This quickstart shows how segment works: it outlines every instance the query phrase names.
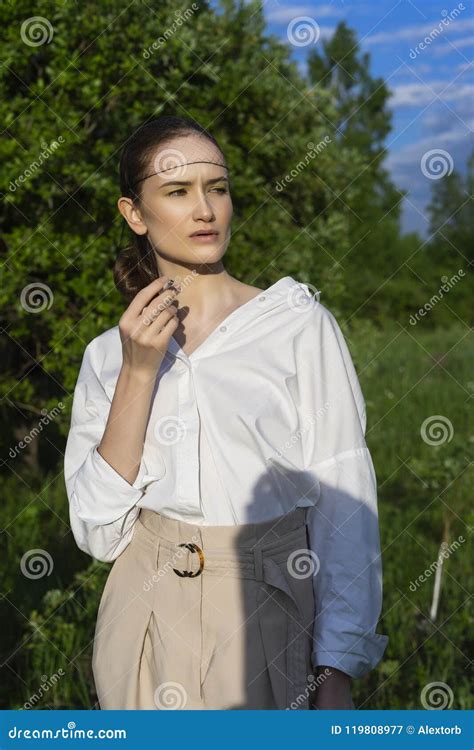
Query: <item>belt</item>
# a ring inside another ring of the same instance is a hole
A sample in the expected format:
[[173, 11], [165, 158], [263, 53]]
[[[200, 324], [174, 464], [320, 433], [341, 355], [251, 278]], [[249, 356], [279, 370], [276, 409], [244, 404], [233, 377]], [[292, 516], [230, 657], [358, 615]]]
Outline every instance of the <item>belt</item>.
[[[166, 548], [175, 565], [177, 556], [185, 559], [179, 568], [172, 567], [178, 577], [192, 579], [204, 575], [222, 575], [223, 568], [231, 575], [263, 582], [274, 589], [270, 594], [264, 586], [260, 587], [257, 596], [258, 616], [269, 675], [278, 709], [308, 707], [308, 677], [307, 670], [310, 666], [312, 633], [308, 633], [308, 625], [305, 621], [292, 586], [305, 585], [295, 577], [285, 575], [282, 568], [287, 565], [289, 553], [296, 549], [305, 550], [307, 546], [306, 525], [303, 525], [266, 544], [258, 542], [252, 547], [243, 547], [230, 550], [204, 549], [195, 542], [185, 542], [178, 544], [160, 537], [160, 549]], [[278, 643], [274, 636], [275, 604], [286, 610], [288, 626], [286, 643]]]

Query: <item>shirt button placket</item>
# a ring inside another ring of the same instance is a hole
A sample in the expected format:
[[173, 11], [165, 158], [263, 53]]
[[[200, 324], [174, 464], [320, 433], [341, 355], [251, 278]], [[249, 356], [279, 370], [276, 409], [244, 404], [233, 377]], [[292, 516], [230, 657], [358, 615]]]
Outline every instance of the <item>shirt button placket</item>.
[[179, 380], [178, 387], [178, 396], [179, 416], [184, 424], [184, 431], [182, 439], [177, 443], [177, 485], [178, 503], [184, 511], [200, 511], [201, 507], [199, 491], [199, 415], [194, 388], [194, 381], [191, 362], [185, 368]]

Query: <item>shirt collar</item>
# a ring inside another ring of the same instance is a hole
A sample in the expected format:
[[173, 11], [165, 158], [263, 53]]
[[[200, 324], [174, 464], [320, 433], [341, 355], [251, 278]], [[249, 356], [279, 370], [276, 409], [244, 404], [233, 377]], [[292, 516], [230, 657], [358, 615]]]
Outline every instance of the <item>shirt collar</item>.
[[174, 337], [170, 337], [167, 353], [187, 364], [213, 353], [222, 345], [223, 337], [229, 333], [233, 333], [262, 314], [266, 314], [271, 310], [282, 305], [290, 307], [297, 294], [303, 289], [305, 294], [309, 294], [308, 287], [291, 277], [286, 275], [233, 311], [213, 329], [204, 341], [188, 357]]
[[[304, 291], [305, 295], [312, 296], [306, 284], [296, 281], [292, 276], [285, 276], [231, 313], [189, 357], [184, 353], [174, 337], [170, 338], [167, 353], [173, 361], [177, 360], [188, 366], [193, 362], [210, 355], [221, 347], [228, 333], [232, 334], [246, 324], [250, 324], [260, 315], [267, 314], [284, 306], [289, 309], [298, 304], [299, 296]], [[121, 366], [121, 345], [118, 325], [113, 329], [116, 337], [112, 357], [106, 370], [101, 372], [101, 376], [107, 396], [112, 400]], [[227, 330], [223, 332], [219, 330], [221, 326], [226, 326]]]

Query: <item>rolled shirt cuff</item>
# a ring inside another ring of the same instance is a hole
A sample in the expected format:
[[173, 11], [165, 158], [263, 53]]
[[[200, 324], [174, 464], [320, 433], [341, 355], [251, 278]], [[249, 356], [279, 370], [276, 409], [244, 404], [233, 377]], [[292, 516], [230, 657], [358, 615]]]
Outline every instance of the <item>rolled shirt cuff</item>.
[[165, 472], [164, 464], [161, 476], [149, 474], [143, 456], [140, 464], [138, 473], [133, 485], [126, 481], [100, 454], [95, 446], [89, 453], [76, 478], [72, 500], [76, 514], [83, 521], [90, 524], [101, 525], [114, 522], [123, 517], [140, 499], [143, 495], [147, 485], [162, 478]]
[[322, 666], [329, 666], [339, 670], [354, 678], [362, 677], [374, 669], [382, 658], [389, 640], [388, 636], [375, 633], [365, 633], [348, 642], [346, 647], [341, 636], [335, 637], [331, 645], [322, 648], [315, 646], [312, 652], [312, 664], [314, 670]]

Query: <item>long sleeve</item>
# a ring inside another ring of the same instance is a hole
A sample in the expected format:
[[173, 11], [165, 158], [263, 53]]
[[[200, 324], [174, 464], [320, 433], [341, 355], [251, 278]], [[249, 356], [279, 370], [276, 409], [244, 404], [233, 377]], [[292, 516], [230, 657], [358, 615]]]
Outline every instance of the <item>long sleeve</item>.
[[316, 418], [306, 436], [305, 448], [307, 452], [306, 465], [319, 494], [315, 506], [309, 509], [308, 527], [311, 550], [317, 555], [316, 571], [313, 580], [316, 608], [312, 659], [314, 668], [325, 665], [334, 667], [357, 679], [373, 669], [382, 658], [389, 637], [375, 633], [382, 606], [382, 569], [377, 501], [377, 485], [373, 462], [365, 441], [366, 419], [365, 403], [348, 348], [335, 318], [325, 307], [318, 314], [316, 345], [306, 373], [309, 392], [309, 407]]
[[69, 505], [70, 522], [73, 535], [79, 548], [99, 560], [110, 562], [122, 552], [131, 540], [135, 522], [140, 511], [137, 503], [143, 495], [147, 484], [160, 478], [148, 475], [146, 466], [142, 457], [137, 477], [132, 485], [126, 481], [100, 454], [97, 449], [103, 434], [111, 405], [94, 365], [94, 340], [86, 347], [74, 392], [70, 427], [64, 457], [64, 476]]

